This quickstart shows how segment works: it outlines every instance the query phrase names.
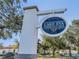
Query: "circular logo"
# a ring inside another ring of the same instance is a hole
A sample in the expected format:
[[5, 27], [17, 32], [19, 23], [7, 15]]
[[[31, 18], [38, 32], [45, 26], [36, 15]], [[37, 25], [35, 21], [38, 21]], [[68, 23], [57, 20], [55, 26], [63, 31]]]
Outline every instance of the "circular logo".
[[50, 36], [57, 36], [63, 33], [65, 30], [67, 26], [67, 24], [65, 20], [63, 18], [55, 16], [56, 17], [49, 17], [45, 19], [44, 20], [42, 23], [41, 27], [44, 33]]

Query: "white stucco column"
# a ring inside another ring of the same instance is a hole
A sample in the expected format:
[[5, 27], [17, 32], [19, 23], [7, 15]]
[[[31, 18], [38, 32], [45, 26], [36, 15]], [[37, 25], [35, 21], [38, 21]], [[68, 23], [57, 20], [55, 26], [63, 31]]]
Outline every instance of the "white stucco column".
[[[36, 55], [37, 53], [37, 45], [38, 33], [38, 29], [35, 28], [38, 26], [38, 21], [37, 12], [38, 10], [36, 6], [31, 6], [29, 7], [24, 8], [25, 12], [24, 13], [23, 24], [21, 33], [21, 37], [19, 49], [19, 55], [20, 53], [19, 59], [23, 59], [30, 58], [27, 56], [32, 56], [32, 58], [35, 57], [31, 55]], [[22, 57], [21, 58], [21, 56], [22, 56]]]

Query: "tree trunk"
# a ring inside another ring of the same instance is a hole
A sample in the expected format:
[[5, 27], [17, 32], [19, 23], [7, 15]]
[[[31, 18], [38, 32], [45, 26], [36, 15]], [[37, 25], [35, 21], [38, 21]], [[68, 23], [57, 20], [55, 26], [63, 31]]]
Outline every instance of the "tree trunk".
[[79, 46], [78, 48], [78, 55], [79, 53]]
[[55, 57], [55, 48], [53, 48], [53, 57]]
[[14, 49], [13, 52], [14, 54], [16, 51], [16, 49]]
[[44, 52], [44, 56], [46, 54], [45, 49], [43, 50]]
[[69, 56], [72, 56], [71, 52], [71, 48], [69, 46]]

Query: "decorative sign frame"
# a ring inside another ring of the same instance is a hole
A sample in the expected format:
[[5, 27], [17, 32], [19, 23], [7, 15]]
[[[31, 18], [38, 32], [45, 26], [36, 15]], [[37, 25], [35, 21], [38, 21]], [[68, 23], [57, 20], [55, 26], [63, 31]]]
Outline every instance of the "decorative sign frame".
[[63, 18], [59, 16], [49, 15], [47, 16], [42, 20], [41, 25], [41, 29], [43, 33], [44, 34], [48, 36], [50, 36], [54, 37], [59, 36], [65, 32], [66, 32], [67, 28], [68, 28], [68, 24], [66, 20]]

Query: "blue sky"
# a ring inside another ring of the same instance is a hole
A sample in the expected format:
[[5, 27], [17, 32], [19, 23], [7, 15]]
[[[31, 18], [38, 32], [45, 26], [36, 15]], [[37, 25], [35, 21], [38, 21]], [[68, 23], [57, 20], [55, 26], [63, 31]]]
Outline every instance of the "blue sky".
[[[61, 16], [64, 16], [69, 23], [74, 19], [79, 19], [79, 6], [78, 8], [79, 4], [79, 0], [28, 0], [27, 3], [23, 4], [24, 7], [35, 5], [37, 6], [40, 11], [49, 10], [60, 9], [67, 8], [67, 12]], [[19, 36], [14, 37], [16, 36], [14, 34], [13, 36], [14, 38], [10, 40], [0, 40], [0, 43], [5, 43], [4, 46], [8, 46], [7, 45], [15, 43], [16, 42], [14, 42], [17, 37], [19, 40]], [[41, 18], [40, 17], [40, 19], [41, 19]]]
[[79, 4], [79, 0], [28, 0], [27, 3], [24, 4], [25, 8], [27, 6], [37, 5], [40, 11], [48, 10], [52, 9], [50, 10], [58, 9], [67, 8], [67, 11], [65, 17], [66, 17], [70, 20], [74, 19], [78, 19], [79, 17], [79, 6], [78, 8]]
[[3, 44], [3, 46], [6, 46], [4, 47], [9, 46], [17, 43], [15, 42], [16, 40], [20, 41], [20, 39], [19, 32], [17, 35], [15, 34], [12, 35], [13, 38], [12, 39], [8, 39], [6, 40], [0, 39], [0, 44]]

